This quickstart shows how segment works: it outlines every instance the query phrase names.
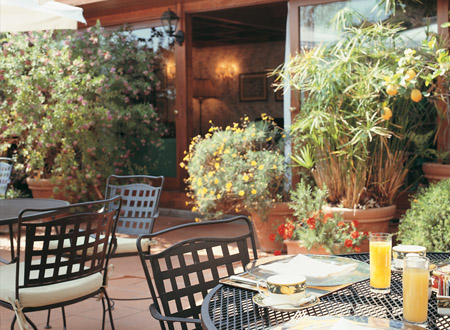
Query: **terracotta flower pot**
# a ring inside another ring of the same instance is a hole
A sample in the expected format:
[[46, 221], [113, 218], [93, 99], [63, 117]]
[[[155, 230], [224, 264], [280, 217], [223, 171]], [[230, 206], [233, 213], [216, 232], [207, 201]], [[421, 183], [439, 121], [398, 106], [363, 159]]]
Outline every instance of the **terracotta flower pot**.
[[424, 173], [425, 178], [427, 178], [430, 183], [435, 183], [441, 180], [447, 179], [450, 178], [450, 164], [433, 163], [429, 162], [431, 163], [426, 163], [422, 164], [422, 169]]
[[[389, 232], [389, 227], [390, 221], [394, 218], [396, 210], [396, 205], [391, 205], [386, 207], [366, 209], [355, 209], [332, 207], [324, 207], [324, 212], [340, 213], [343, 217], [345, 222], [349, 222], [357, 220], [359, 223], [357, 230], [363, 232]], [[369, 244], [368, 240], [365, 240], [360, 244], [361, 252], [369, 252]]]
[[283, 242], [286, 246], [287, 250], [287, 254], [309, 254], [326, 255], [330, 255], [330, 254], [326, 249], [321, 246], [315, 247], [309, 250], [305, 247], [302, 245], [302, 241], [298, 240], [291, 240], [287, 239], [289, 240], [284, 240]]
[[[75, 202], [77, 201], [74, 195], [69, 195], [62, 189], [57, 193], [54, 192], [54, 188], [58, 185], [54, 183], [49, 179], [40, 179], [38, 180], [30, 178], [27, 178], [26, 181], [29, 187], [32, 192], [33, 198], [57, 199], [71, 202]], [[63, 187], [64, 183], [60, 183], [60, 187]]]
[[277, 233], [278, 226], [285, 223], [287, 218], [293, 218], [293, 210], [289, 208], [289, 203], [276, 203], [273, 208], [269, 210], [269, 213], [267, 217], [267, 221], [263, 221], [258, 214], [251, 212], [251, 218], [255, 229], [257, 242], [257, 246], [262, 250], [266, 252], [273, 252], [278, 250], [283, 251], [283, 243], [278, 241], [273, 241], [269, 239], [269, 235]]

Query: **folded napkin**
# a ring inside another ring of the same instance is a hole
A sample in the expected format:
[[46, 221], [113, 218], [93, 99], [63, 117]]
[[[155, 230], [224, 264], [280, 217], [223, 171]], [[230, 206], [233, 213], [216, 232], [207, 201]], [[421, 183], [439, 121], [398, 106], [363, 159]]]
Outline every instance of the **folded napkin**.
[[348, 320], [341, 318], [335, 323], [333, 327], [330, 328], [330, 330], [369, 330], [378, 329], [380, 328], [375, 328], [370, 326], [369, 324], [368, 326], [360, 325], [356, 324]]
[[339, 275], [343, 275], [352, 271], [357, 267], [357, 263], [352, 263], [340, 265], [331, 264], [300, 254], [287, 262], [282, 261], [260, 266], [260, 268], [266, 270], [279, 274], [295, 273], [304, 275], [307, 280], [310, 279], [326, 279], [325, 278]]

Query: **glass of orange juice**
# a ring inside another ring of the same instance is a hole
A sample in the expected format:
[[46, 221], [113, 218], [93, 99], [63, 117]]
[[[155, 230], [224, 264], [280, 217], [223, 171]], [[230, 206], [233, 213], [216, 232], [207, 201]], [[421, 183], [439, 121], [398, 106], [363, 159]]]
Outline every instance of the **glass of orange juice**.
[[427, 320], [427, 316], [429, 281], [429, 258], [414, 254], [410, 254], [404, 259], [403, 278], [403, 317], [405, 321], [417, 324], [424, 324]]
[[391, 261], [392, 239], [392, 234], [386, 233], [370, 233], [369, 237], [370, 247], [370, 288], [373, 293], [383, 293], [385, 294], [390, 292], [391, 272]]

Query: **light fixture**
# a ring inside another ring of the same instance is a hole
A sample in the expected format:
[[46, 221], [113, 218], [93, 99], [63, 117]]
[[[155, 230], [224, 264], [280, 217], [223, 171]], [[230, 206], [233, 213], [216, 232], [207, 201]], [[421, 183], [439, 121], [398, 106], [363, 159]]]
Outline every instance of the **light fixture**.
[[228, 78], [232, 78], [236, 72], [237, 71], [236, 68], [235, 64], [231, 63], [222, 63], [222, 64], [218, 66], [216, 71], [221, 79]]
[[211, 80], [207, 79], [194, 79], [193, 92], [193, 97], [198, 99], [199, 103], [199, 134], [202, 134], [202, 104], [204, 100], [204, 99], [211, 98], [216, 98], [217, 94], [212, 84]]
[[175, 41], [181, 46], [184, 40], [184, 35], [183, 31], [179, 30], [180, 31], [175, 32], [179, 21], [179, 18], [176, 13], [170, 10], [170, 8], [165, 12], [163, 13], [160, 19], [164, 29], [165, 33], [169, 35], [170, 37], [174, 37]]

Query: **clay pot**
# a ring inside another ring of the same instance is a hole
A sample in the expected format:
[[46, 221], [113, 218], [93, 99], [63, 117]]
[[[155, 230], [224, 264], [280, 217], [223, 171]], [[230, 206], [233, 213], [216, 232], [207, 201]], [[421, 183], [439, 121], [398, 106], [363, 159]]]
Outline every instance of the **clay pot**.
[[26, 181], [29, 187], [32, 192], [33, 198], [54, 199], [63, 200], [71, 202], [76, 202], [75, 196], [69, 195], [61, 188], [58, 193], [54, 193], [54, 188], [58, 185], [62, 188], [64, 183], [55, 184], [49, 179], [40, 179], [38, 180], [30, 178], [27, 178]]
[[[343, 217], [345, 222], [350, 222], [356, 220], [359, 222], [359, 226], [355, 229], [362, 232], [389, 232], [389, 227], [390, 221], [395, 217], [396, 207], [395, 205], [386, 206], [386, 207], [366, 209], [353, 209], [333, 207], [325, 207], [324, 212], [340, 213]], [[368, 240], [365, 240], [360, 244], [361, 252], [369, 252], [369, 244]]]
[[305, 247], [302, 245], [302, 241], [298, 240], [291, 240], [287, 239], [289, 240], [284, 240], [283, 242], [286, 246], [287, 250], [287, 254], [291, 255], [292, 254], [309, 254], [326, 255], [330, 255], [330, 254], [326, 249], [321, 246], [315, 247], [309, 250]]
[[430, 183], [435, 183], [441, 180], [447, 179], [450, 178], [450, 164], [433, 163], [429, 162], [431, 163], [426, 163], [422, 164], [422, 169], [424, 173], [425, 178], [427, 178]]
[[288, 218], [293, 219], [293, 210], [289, 208], [289, 203], [276, 203], [273, 208], [270, 209], [267, 217], [267, 221], [263, 221], [257, 213], [251, 213], [251, 217], [255, 230], [257, 243], [257, 247], [266, 252], [273, 252], [278, 250], [283, 251], [283, 243], [278, 241], [272, 241], [269, 239], [269, 235], [277, 233], [278, 225], [284, 224]]

